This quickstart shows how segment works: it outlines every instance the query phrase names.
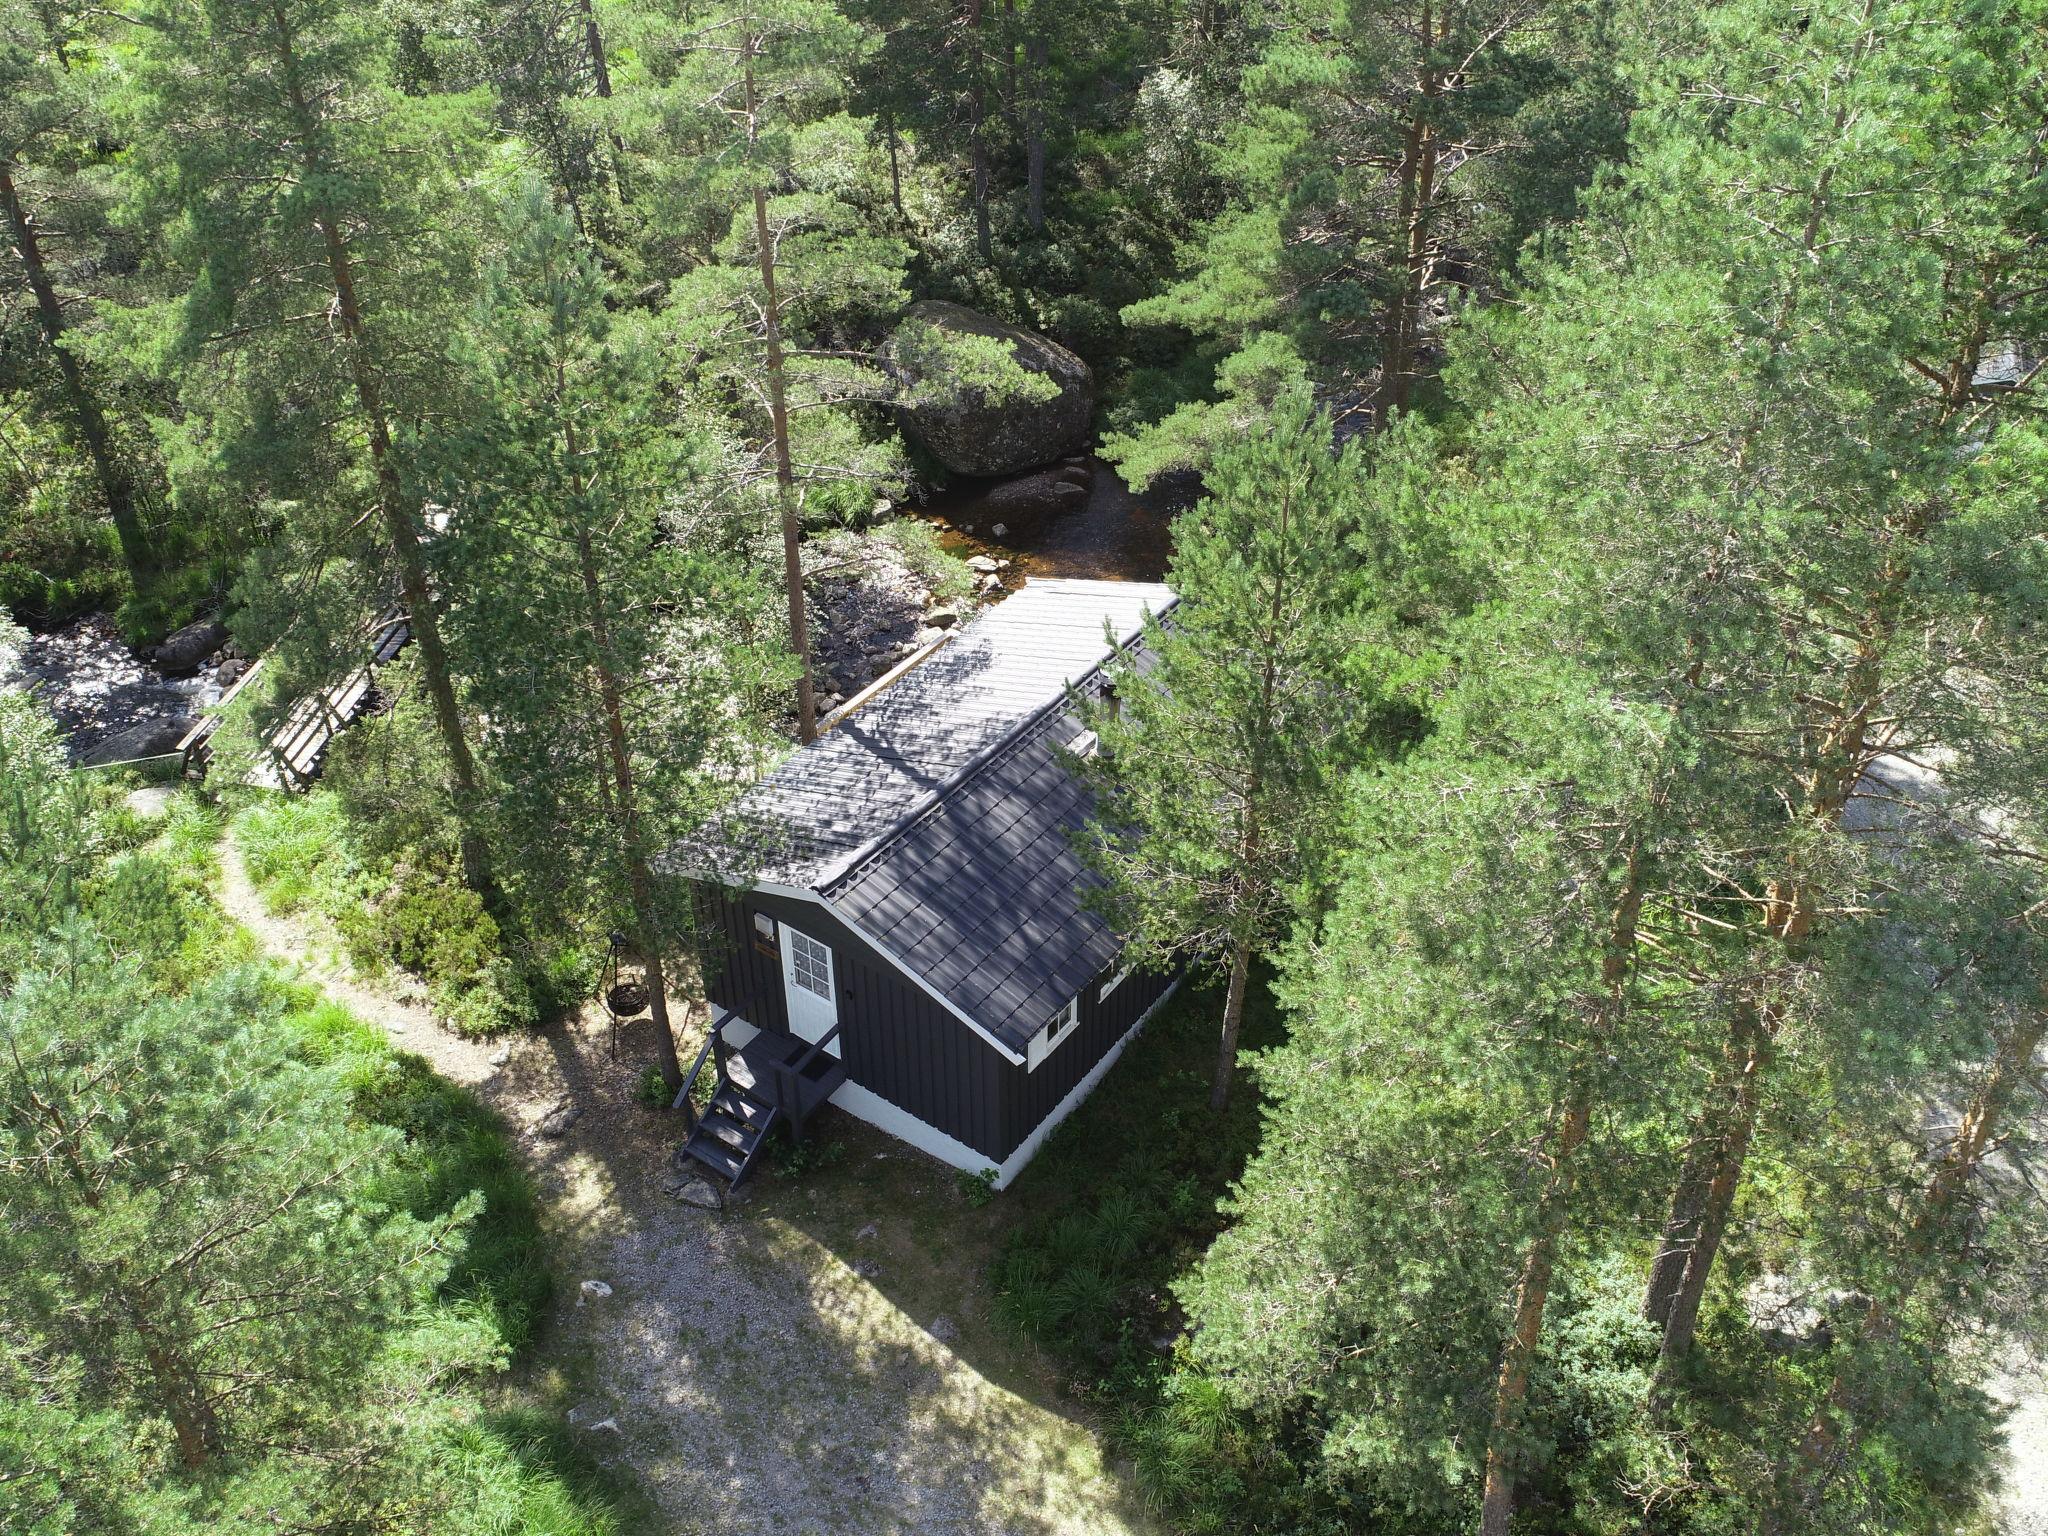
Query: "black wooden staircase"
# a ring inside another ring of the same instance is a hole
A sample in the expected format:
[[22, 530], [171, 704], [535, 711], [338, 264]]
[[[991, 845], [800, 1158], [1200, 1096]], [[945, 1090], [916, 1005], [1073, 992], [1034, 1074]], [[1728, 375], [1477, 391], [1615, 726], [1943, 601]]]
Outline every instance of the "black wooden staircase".
[[[763, 1030], [743, 1047], [730, 1047], [724, 1039], [725, 1026], [735, 1018], [729, 1010], [721, 1010], [673, 1105], [692, 1117], [691, 1131], [679, 1152], [736, 1187], [752, 1170], [776, 1126], [787, 1123], [793, 1138], [800, 1140], [804, 1123], [847, 1078], [840, 1058], [825, 1050], [840, 1034], [837, 1025], [815, 1043]], [[695, 1115], [692, 1094], [708, 1059], [715, 1060], [716, 1087], [701, 1117]]]

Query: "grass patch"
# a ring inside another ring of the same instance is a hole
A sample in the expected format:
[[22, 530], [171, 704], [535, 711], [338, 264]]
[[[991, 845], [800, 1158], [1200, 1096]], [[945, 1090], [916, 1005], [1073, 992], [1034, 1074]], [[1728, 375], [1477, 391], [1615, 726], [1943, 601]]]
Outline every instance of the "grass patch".
[[[1004, 1197], [1015, 1226], [993, 1269], [999, 1316], [1083, 1375], [1105, 1375], [1158, 1357], [1151, 1340], [1179, 1329], [1168, 1286], [1199, 1257], [1223, 1225], [1216, 1206], [1258, 1141], [1259, 1111], [1255, 1081], [1241, 1073], [1229, 1108], [1219, 1116], [1208, 1107], [1210, 1074], [1222, 1010], [1221, 986], [1183, 986], [1131, 1045], [1105, 1084], [1065, 1121]], [[1262, 975], [1248, 991], [1241, 1044], [1250, 1052], [1280, 1042], [1281, 1016]]]
[[[1246, 1529], [1247, 1465], [1258, 1461], [1220, 1386], [1188, 1368], [1176, 1347], [1185, 1325], [1170, 1288], [1202, 1255], [1225, 1223], [1217, 1207], [1258, 1143], [1261, 1110], [1255, 1078], [1241, 1071], [1226, 1112], [1211, 1111], [1207, 1097], [1224, 1001], [1221, 984], [1186, 985], [1154, 1018], [1101, 1087], [1059, 1129], [1003, 1198], [1011, 1230], [989, 1272], [999, 1321], [1043, 1350], [1103, 1415], [1114, 1448], [1134, 1461], [1142, 1494], [1187, 1530]], [[1261, 970], [1248, 990], [1241, 1045], [1248, 1052], [1276, 1045], [1284, 1036], [1284, 1020]]]
[[234, 818], [230, 829], [249, 875], [271, 913], [318, 912], [331, 922], [355, 966], [370, 974], [399, 969], [424, 983], [440, 1016], [462, 1034], [484, 1037], [535, 1024], [582, 996], [586, 979], [573, 951], [553, 950], [524, 967], [513, 958], [498, 925], [477, 895], [425, 854], [371, 860], [361, 855], [343, 798], [331, 790], [319, 789], [303, 796], [269, 797], [249, 806]]

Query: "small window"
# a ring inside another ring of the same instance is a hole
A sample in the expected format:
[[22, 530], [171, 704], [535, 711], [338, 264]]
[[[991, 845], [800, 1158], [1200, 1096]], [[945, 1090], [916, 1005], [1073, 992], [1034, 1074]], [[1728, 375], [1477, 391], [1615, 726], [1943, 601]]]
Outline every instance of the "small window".
[[1036, 1070], [1078, 1026], [1078, 994], [1052, 1017], [1030, 1041], [1027, 1051], [1027, 1070]]
[[791, 928], [788, 932], [790, 944], [791, 975], [796, 984], [829, 1002], [833, 997], [831, 953], [828, 947]]
[[1106, 1001], [1128, 977], [1131, 973], [1131, 966], [1125, 966], [1114, 973], [1102, 986], [1098, 995], [1098, 1002]]
[[755, 947], [765, 953], [772, 955], [779, 954], [776, 922], [774, 918], [764, 913], [752, 913], [752, 921]]

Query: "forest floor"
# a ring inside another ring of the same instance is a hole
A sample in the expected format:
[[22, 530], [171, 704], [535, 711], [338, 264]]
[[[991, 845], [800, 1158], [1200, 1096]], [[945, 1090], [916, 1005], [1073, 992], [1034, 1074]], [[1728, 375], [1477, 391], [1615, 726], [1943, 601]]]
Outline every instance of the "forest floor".
[[[809, 1153], [761, 1172], [724, 1213], [673, 1199], [675, 1121], [634, 1101], [634, 1088], [653, 1051], [644, 1024], [623, 1030], [614, 1055], [602, 1014], [500, 1042], [465, 1040], [441, 1028], [421, 997], [355, 976], [319, 917], [269, 913], [228, 838], [222, 842], [221, 901], [268, 955], [319, 982], [334, 998], [498, 1111], [535, 1179], [562, 1294], [518, 1385], [575, 1405], [571, 1416], [635, 1476], [661, 1513], [662, 1532], [822, 1536], [973, 1532], [997, 1536], [1127, 1536], [1155, 1529], [1104, 1461], [1098, 1442], [1042, 1357], [999, 1334], [986, 1310], [983, 1271], [1005, 1228], [1001, 1202], [974, 1207], [950, 1170], [844, 1116], [819, 1125]], [[611, 1287], [602, 1297], [585, 1293], [584, 1280]]]

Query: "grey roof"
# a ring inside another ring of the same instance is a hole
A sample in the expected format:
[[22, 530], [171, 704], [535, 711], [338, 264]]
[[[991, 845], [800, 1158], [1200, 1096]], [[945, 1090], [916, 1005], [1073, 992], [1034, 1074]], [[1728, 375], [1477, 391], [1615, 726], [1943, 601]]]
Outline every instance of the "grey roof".
[[745, 884], [775, 884], [811, 890], [1013, 1052], [1116, 953], [1117, 945], [1100, 921], [1080, 908], [1080, 893], [1090, 879], [1068, 842], [1090, 810], [1086, 792], [1066, 770], [1058, 751], [1080, 729], [1066, 702], [1068, 686], [1082, 684], [1111, 654], [1104, 621], [1122, 646], [1140, 634], [1144, 611], [1164, 612], [1175, 598], [1164, 584], [1042, 579], [983, 612], [933, 657], [758, 783], [702, 836], [672, 853], [671, 863]]

